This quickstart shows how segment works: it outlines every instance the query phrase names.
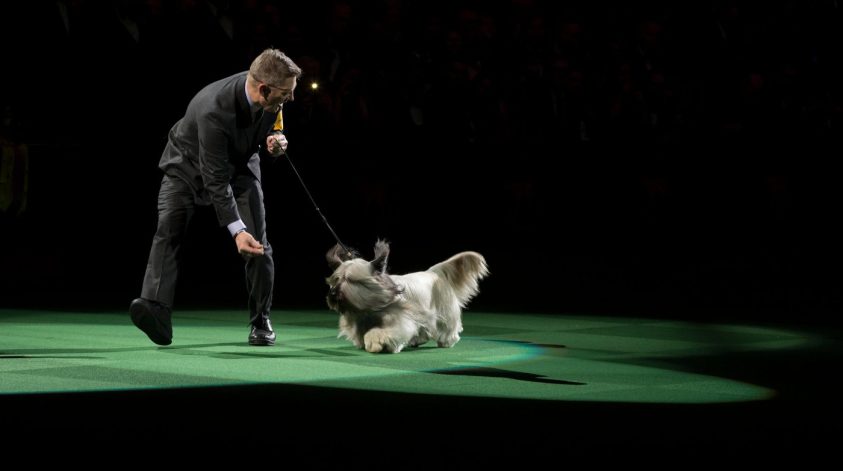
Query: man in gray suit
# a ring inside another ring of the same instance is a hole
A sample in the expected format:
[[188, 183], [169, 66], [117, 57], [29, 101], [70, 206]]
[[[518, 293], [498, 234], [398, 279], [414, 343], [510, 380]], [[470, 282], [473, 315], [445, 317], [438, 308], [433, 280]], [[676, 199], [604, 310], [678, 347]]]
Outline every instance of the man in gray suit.
[[239, 252], [245, 260], [251, 329], [248, 339], [250, 345], [274, 345], [276, 336], [269, 321], [274, 279], [272, 250], [267, 239], [259, 158], [276, 158], [286, 152], [287, 140], [282, 133], [281, 110], [283, 103], [292, 100], [301, 70], [288, 56], [275, 49], [266, 49], [252, 63], [249, 70], [212, 83], [200, 90], [189, 103], [184, 117], [172, 127], [159, 166], [164, 172], [158, 198], [158, 227], [153, 239], [140, 297], [131, 302], [130, 312], [133, 323], [158, 345], [169, 345], [172, 341], [171, 315], [175, 292], [180, 248], [189, 223], [197, 205], [213, 205], [219, 224], [229, 231]]

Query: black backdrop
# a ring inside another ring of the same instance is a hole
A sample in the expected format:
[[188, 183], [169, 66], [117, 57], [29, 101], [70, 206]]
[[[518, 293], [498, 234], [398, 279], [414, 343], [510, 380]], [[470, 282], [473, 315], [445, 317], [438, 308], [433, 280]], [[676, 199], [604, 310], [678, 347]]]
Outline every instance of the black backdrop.
[[[377, 237], [392, 241], [391, 271], [419, 271], [463, 249], [484, 253], [492, 271], [470, 309], [832, 323], [841, 306], [839, 203], [842, 195], [835, 164], [840, 155], [840, 9], [835, 2], [663, 2], [445, 1], [187, 2], [126, 2], [49, 2], [2, 9], [4, 139], [28, 148], [28, 186], [23, 211], [20, 178], [9, 183], [14, 199], [2, 213], [0, 307], [125, 308], [139, 291], [156, 219], [157, 163], [169, 128], [202, 85], [245, 68], [258, 51], [271, 45], [286, 51], [305, 71], [294, 102], [284, 110], [291, 157], [319, 205], [343, 241], [368, 256]], [[325, 253], [334, 242], [285, 160], [263, 166], [269, 234], [277, 258], [276, 309], [324, 306]], [[229, 237], [209, 210], [198, 213], [187, 250], [176, 307], [246, 307], [241, 265]]]

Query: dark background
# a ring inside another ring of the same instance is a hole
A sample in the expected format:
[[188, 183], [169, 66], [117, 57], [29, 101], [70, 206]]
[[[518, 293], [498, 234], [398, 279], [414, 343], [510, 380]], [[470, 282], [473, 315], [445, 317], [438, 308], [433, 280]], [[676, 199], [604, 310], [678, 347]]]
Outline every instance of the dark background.
[[[422, 270], [464, 249], [484, 253], [492, 272], [469, 309], [656, 316], [685, 319], [822, 324], [839, 322], [841, 249], [839, 161], [841, 154], [841, 7], [837, 1], [430, 1], [130, 1], [71, 1], [0, 7], [3, 131], [6, 148], [28, 149], [28, 189], [23, 195], [21, 164], [5, 184], [12, 196], [0, 213], [0, 307], [123, 309], [139, 292], [156, 220], [157, 163], [169, 130], [195, 92], [207, 83], [248, 68], [253, 57], [267, 46], [281, 48], [305, 70], [294, 101], [284, 109], [290, 156], [326, 217], [343, 241], [368, 256], [377, 237], [392, 241], [391, 270], [395, 273]], [[335, 243], [286, 161], [264, 165], [267, 218], [276, 264], [275, 308], [325, 308], [326, 251]], [[196, 214], [175, 306], [247, 308], [242, 266], [226, 230], [217, 227], [212, 209]]]

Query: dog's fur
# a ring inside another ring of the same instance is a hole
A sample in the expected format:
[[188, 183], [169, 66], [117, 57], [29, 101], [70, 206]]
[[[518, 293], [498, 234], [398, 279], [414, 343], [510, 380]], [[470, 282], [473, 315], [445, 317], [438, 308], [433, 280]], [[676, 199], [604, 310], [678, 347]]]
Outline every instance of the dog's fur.
[[333, 274], [325, 280], [330, 287], [327, 299], [328, 306], [340, 314], [338, 337], [348, 339], [357, 347], [373, 353], [380, 352], [398, 353], [407, 346], [415, 347], [434, 339], [439, 347], [451, 347], [459, 341], [462, 328], [461, 311], [478, 292], [478, 281], [489, 274], [484, 257], [476, 252], [461, 252], [425, 271], [401, 275], [389, 275], [386, 270], [389, 251], [389, 244], [380, 240], [375, 244], [375, 257], [371, 262], [360, 258], [353, 252], [348, 252], [338, 244], [325, 255]]

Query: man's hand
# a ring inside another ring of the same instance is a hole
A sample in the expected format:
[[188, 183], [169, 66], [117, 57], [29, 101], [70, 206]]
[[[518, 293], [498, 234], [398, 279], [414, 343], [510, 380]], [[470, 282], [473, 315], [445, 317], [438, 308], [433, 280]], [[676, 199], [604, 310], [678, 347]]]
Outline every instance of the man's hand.
[[284, 134], [278, 133], [268, 135], [266, 141], [267, 150], [273, 157], [277, 157], [281, 155], [286, 151], [288, 144], [287, 140]]
[[238, 233], [235, 237], [235, 242], [239, 253], [244, 257], [250, 257], [264, 254], [264, 248], [252, 235], [245, 231]]

